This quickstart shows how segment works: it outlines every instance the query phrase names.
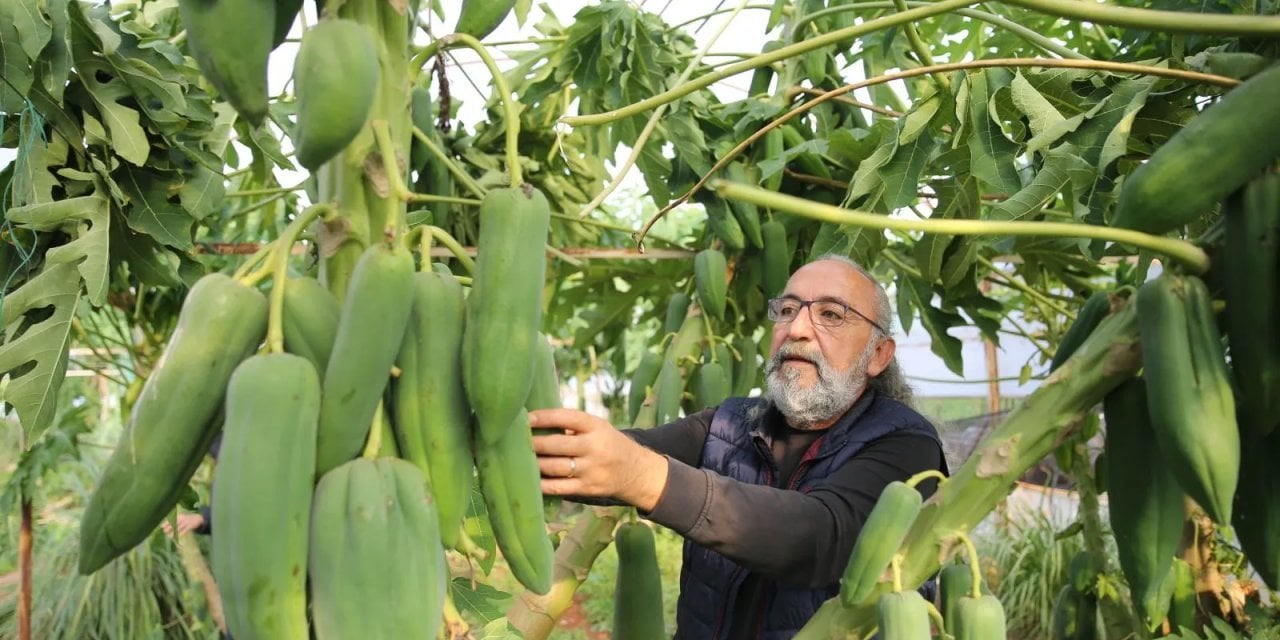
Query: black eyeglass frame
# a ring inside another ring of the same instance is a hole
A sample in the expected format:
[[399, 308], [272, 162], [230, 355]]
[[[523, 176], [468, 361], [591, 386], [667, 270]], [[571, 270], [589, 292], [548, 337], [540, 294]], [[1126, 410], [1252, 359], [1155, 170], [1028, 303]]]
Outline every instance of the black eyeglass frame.
[[865, 321], [884, 335], [889, 335], [888, 330], [866, 315], [841, 301], [832, 299], [805, 300], [792, 296], [781, 296], [767, 300], [767, 314], [771, 321], [778, 323], [787, 323], [793, 321], [779, 319], [777, 309], [782, 303], [793, 302], [800, 304], [797, 314], [809, 307], [810, 321], [821, 326], [833, 327], [817, 321], [812, 314], [812, 305], [816, 303], [834, 304], [844, 308], [846, 317], [841, 325], [834, 325], [835, 328], [848, 322], [848, 314], [853, 314]]

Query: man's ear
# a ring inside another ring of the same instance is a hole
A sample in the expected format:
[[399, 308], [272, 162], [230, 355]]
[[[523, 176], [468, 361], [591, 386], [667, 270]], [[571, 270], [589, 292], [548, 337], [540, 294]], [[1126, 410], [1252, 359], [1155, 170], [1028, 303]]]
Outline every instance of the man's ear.
[[868, 377], [876, 377], [886, 369], [892, 361], [896, 352], [896, 341], [890, 336], [882, 336], [876, 346], [874, 354], [868, 365], [867, 371]]

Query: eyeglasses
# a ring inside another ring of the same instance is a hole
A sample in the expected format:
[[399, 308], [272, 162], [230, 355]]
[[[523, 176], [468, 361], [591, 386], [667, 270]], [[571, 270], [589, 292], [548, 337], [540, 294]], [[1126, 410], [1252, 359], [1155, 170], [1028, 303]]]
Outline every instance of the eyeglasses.
[[769, 319], [777, 323], [791, 323], [805, 307], [809, 307], [811, 321], [818, 325], [831, 328], [842, 326], [849, 321], [851, 314], [869, 323], [883, 334], [888, 335], [888, 330], [859, 311], [840, 302], [832, 300], [814, 300], [808, 301], [790, 297], [781, 297], [768, 300], [767, 307]]

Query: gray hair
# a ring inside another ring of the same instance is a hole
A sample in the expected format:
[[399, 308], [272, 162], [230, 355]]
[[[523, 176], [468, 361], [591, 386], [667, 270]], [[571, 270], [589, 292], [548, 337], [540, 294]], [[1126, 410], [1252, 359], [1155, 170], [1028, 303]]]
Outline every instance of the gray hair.
[[[886, 368], [879, 374], [868, 379], [868, 387], [885, 396], [910, 407], [914, 407], [914, 391], [907, 381], [898, 360], [896, 354]], [[881, 326], [892, 328], [892, 310], [887, 292], [884, 287], [864, 266], [846, 255], [835, 253], [827, 253], [819, 256], [810, 262], [830, 260], [842, 263], [850, 267], [874, 284], [875, 297], [872, 303], [873, 316]], [[891, 337], [877, 328], [873, 328], [875, 340], [879, 341]]]

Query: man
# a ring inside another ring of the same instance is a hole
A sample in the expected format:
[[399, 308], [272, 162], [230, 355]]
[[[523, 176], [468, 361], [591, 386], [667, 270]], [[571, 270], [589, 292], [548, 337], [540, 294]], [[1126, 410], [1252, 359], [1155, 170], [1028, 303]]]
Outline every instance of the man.
[[[651, 430], [622, 432], [590, 414], [561, 409], [531, 412], [533, 426], [564, 428], [566, 434], [534, 437], [546, 494], [611, 499], [635, 506], [647, 517], [685, 537], [676, 637], [692, 639], [791, 638], [826, 599], [835, 596], [856, 537], [885, 485], [926, 469], [946, 470], [941, 445], [930, 422], [907, 406], [911, 396], [896, 365], [887, 294], [862, 267], [842, 256], [825, 256], [795, 271], [781, 296], [769, 302], [769, 315], [774, 324], [764, 398], [731, 398], [719, 406]], [[920, 487], [926, 498], [937, 484], [929, 481]]]

